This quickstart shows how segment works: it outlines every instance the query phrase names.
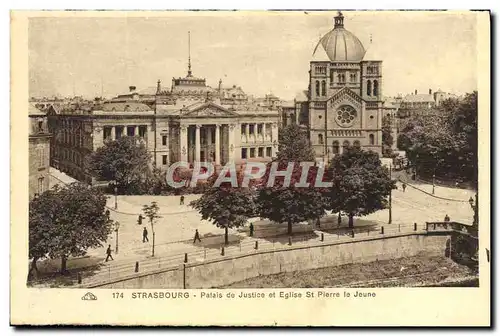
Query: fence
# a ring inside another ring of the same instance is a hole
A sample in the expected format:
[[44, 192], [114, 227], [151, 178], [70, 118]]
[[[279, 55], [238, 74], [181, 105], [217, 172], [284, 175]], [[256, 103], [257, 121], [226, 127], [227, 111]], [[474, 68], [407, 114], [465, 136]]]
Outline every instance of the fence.
[[[388, 225], [377, 228], [346, 228], [333, 233], [323, 232], [300, 236], [281, 237], [246, 241], [241, 242], [225, 246], [223, 245], [218, 248], [207, 248], [168, 256], [152, 257], [145, 260], [124, 262], [123, 264], [109, 266], [102, 268], [100, 273], [87, 278], [80, 279], [82, 285], [87, 286], [96, 285], [129, 276], [144, 274], [151, 272], [174, 268], [178, 269], [180, 265], [184, 264], [214, 261], [229, 256], [252, 255], [250, 254], [266, 251], [272, 251], [285, 250], [291, 248], [303, 247], [305, 248], [333, 242], [348, 242], [354, 239], [359, 240], [381, 237], [388, 235], [394, 236], [415, 233], [423, 234], [428, 232], [429, 223], [415, 224]], [[429, 232], [432, 231], [432, 223]], [[450, 226], [449, 230], [453, 230]]]

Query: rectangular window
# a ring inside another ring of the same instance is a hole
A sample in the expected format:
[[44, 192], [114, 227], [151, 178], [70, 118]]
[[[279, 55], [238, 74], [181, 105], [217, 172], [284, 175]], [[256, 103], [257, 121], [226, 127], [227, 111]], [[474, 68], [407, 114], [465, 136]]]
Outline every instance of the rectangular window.
[[167, 155], [163, 155], [162, 158], [162, 163], [163, 165], [167, 165], [168, 163], [168, 157]]
[[247, 157], [247, 148], [242, 148], [241, 151], [241, 155], [242, 159], [246, 159]]
[[253, 124], [250, 124], [249, 127], [249, 134], [252, 135], [255, 133], [255, 129]]
[[250, 148], [250, 158], [254, 158], [255, 156], [255, 148]]
[[258, 157], [264, 157], [264, 149], [263, 147], [259, 147], [258, 150]]
[[162, 144], [163, 146], [167, 146], [168, 142], [167, 144], [167, 137], [168, 136], [164, 135], [162, 137]]
[[111, 137], [111, 127], [104, 127], [103, 130], [103, 137], [104, 141], [111, 140], [112, 140]]
[[145, 137], [147, 129], [147, 126], [139, 126], [139, 136], [143, 138]]
[[38, 178], [38, 193], [39, 195], [43, 193], [44, 191], [44, 179], [45, 178], [42, 177]]
[[272, 148], [270, 147], [266, 147], [266, 157], [271, 157], [272, 155]]
[[263, 131], [263, 126], [262, 124], [258, 124], [257, 127], [257, 134], [262, 135]]
[[135, 126], [127, 126], [127, 136], [135, 136]]

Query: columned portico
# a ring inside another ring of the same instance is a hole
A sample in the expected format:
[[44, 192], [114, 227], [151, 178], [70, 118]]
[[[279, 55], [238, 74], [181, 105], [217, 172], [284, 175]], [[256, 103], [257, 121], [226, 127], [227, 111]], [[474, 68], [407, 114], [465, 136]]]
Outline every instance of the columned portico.
[[216, 165], [220, 165], [220, 154], [221, 150], [220, 141], [220, 124], [216, 124], [215, 141], [215, 163]]
[[200, 149], [201, 151], [200, 140], [200, 130], [202, 125], [197, 124], [196, 126], [195, 124], [196, 129], [195, 138], [195, 161], [198, 162], [201, 160], [201, 154]]

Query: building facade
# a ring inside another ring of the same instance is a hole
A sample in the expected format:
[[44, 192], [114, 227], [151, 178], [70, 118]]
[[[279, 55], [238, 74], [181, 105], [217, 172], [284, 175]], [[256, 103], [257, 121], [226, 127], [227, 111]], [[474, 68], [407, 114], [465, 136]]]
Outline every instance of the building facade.
[[455, 95], [450, 93], [443, 92], [440, 88], [437, 92], [432, 92], [432, 89], [428, 89], [428, 93], [418, 93], [418, 90], [415, 90], [413, 94], [409, 94], [402, 98], [401, 104], [398, 113], [398, 118], [407, 118], [413, 115], [419, 114], [420, 115], [426, 115], [434, 112], [437, 107], [441, 106], [442, 102], [448, 99], [453, 98], [459, 98]]
[[299, 104], [297, 108], [303, 110], [306, 104], [308, 111], [308, 124], [310, 140], [316, 154], [317, 161], [328, 161], [334, 156], [341, 153], [347, 146], [355, 146], [374, 151], [380, 154], [382, 150], [383, 78], [382, 60], [364, 60], [366, 51], [363, 45], [356, 36], [344, 28], [344, 16], [340, 12], [334, 19], [334, 28], [322, 37], [314, 50], [309, 72], [309, 88], [307, 94], [307, 102]]
[[50, 134], [48, 131], [47, 119], [45, 113], [30, 103], [29, 106], [29, 185], [29, 198], [31, 199], [39, 195], [49, 189], [50, 145]]
[[167, 169], [170, 164], [179, 161], [187, 162], [192, 165], [197, 161], [207, 161], [217, 165], [223, 165], [230, 162], [238, 166], [251, 161], [266, 162], [272, 160], [277, 150], [278, 132], [278, 106], [260, 106], [249, 99], [241, 88], [235, 86], [224, 88], [220, 80], [217, 88], [208, 87], [205, 79], [193, 77], [190, 63], [187, 76], [173, 79], [171, 87], [165, 90], [159, 80], [156, 87], [139, 91], [133, 86], [129, 87], [129, 92], [120, 95], [108, 101], [96, 101], [91, 108], [79, 106], [64, 110], [49, 109], [49, 125], [54, 133], [52, 164], [62, 171], [80, 180], [91, 182], [92, 178], [85, 168], [85, 158], [107, 141], [111, 141], [124, 136], [138, 136], [145, 144], [152, 157], [153, 164], [158, 168]]

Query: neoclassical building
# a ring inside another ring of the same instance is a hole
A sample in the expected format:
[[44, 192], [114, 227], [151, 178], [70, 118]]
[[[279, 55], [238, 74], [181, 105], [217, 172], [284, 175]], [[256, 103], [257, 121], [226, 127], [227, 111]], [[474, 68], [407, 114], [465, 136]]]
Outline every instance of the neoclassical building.
[[344, 16], [340, 12], [334, 19], [334, 28], [322, 37], [314, 50], [309, 72], [309, 87], [303, 100], [298, 99], [296, 105], [297, 115], [302, 116], [308, 114], [308, 129], [311, 143], [314, 148], [318, 161], [327, 161], [337, 154], [341, 153], [345, 146], [357, 146], [380, 153], [382, 148], [383, 83], [382, 60], [370, 60], [365, 57], [367, 52], [359, 39], [344, 27]]
[[48, 131], [46, 115], [32, 103], [30, 103], [28, 112], [29, 118], [29, 197], [30, 199], [40, 194], [49, 189], [49, 168], [50, 146], [50, 140], [51, 136]]
[[156, 87], [138, 91], [135, 86], [130, 86], [129, 91], [108, 101], [95, 101], [90, 107], [80, 105], [63, 108], [49, 107], [49, 125], [53, 134], [51, 164], [77, 179], [91, 182], [92, 178], [85, 170], [85, 157], [108, 141], [124, 136], [138, 136], [144, 141], [156, 167], [167, 169], [172, 162], [183, 161], [191, 164], [197, 161], [208, 161], [220, 166], [232, 161], [237, 165], [252, 161], [271, 161], [277, 151], [278, 131], [278, 108], [272, 105], [256, 103], [250, 100], [240, 87], [235, 86], [224, 88], [220, 80], [217, 88], [208, 87], [205, 79], [193, 76], [190, 61], [186, 77], [173, 78], [171, 88], [165, 89], [158, 80]]

